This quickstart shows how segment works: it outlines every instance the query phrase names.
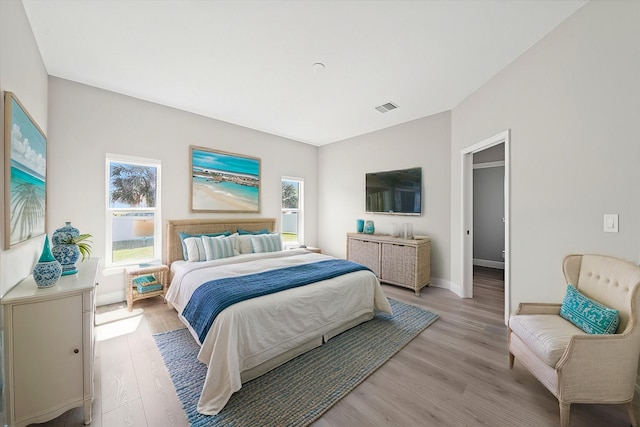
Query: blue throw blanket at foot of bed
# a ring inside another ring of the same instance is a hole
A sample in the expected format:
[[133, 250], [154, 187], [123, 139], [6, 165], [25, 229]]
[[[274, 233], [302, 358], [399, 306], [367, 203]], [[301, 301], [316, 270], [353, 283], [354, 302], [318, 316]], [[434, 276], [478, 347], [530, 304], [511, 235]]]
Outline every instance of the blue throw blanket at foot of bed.
[[233, 304], [249, 299], [270, 294], [324, 280], [331, 279], [352, 272], [369, 269], [363, 265], [340, 259], [333, 259], [267, 271], [250, 275], [218, 279], [207, 282], [196, 289], [182, 313], [198, 336], [202, 344], [216, 316], [223, 310]]

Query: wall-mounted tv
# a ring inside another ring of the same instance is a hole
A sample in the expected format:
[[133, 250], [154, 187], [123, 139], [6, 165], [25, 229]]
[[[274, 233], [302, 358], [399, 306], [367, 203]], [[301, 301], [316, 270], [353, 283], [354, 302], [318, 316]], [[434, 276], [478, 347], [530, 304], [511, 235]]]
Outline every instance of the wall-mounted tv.
[[367, 213], [381, 213], [405, 215], [420, 215], [422, 204], [422, 171], [421, 167], [416, 167], [407, 169], [388, 171], [373, 173], [366, 173], [365, 178], [365, 204]]

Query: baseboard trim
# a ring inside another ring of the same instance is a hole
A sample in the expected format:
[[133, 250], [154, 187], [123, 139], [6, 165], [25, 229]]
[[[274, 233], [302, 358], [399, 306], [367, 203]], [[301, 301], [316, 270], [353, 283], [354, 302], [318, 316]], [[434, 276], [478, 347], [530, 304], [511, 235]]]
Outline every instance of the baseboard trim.
[[430, 286], [434, 287], [447, 289], [453, 292], [458, 296], [460, 297], [461, 295], [461, 287], [458, 285], [454, 283], [447, 280], [432, 277], [431, 279]]
[[474, 265], [491, 268], [501, 269], [505, 270], [505, 264], [506, 263], [497, 261], [489, 260], [478, 259], [474, 258], [473, 261], [473, 265]]
[[126, 295], [124, 291], [119, 291], [102, 294], [98, 294], [96, 298], [96, 305], [99, 306], [117, 303], [121, 302], [126, 301]]

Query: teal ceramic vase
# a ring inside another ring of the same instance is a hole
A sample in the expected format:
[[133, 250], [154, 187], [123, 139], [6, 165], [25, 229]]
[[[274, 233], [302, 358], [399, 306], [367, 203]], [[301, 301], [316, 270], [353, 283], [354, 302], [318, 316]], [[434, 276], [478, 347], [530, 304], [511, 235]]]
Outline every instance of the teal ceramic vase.
[[362, 233], [364, 229], [364, 220], [362, 219], [358, 219], [357, 222], [357, 233]]
[[38, 262], [34, 267], [32, 272], [34, 280], [38, 288], [47, 288], [55, 285], [61, 276], [62, 272], [62, 268], [60, 262], [56, 260], [51, 251], [48, 236], [45, 236], [45, 240], [43, 250]]
[[375, 230], [374, 223], [372, 220], [366, 220], [364, 226], [364, 233], [367, 234], [374, 234]]

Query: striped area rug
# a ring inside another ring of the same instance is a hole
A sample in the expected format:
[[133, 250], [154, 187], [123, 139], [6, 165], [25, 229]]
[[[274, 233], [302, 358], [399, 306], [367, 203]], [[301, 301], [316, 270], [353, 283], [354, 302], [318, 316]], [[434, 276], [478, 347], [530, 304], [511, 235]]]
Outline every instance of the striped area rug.
[[213, 416], [199, 414], [196, 409], [206, 372], [206, 366], [197, 361], [198, 346], [187, 330], [182, 329], [154, 335], [156, 341], [191, 426], [197, 427], [212, 426], [307, 426], [317, 419], [333, 405], [353, 389], [437, 319], [438, 315], [423, 309], [390, 299], [394, 314], [377, 313], [374, 319], [349, 330], [333, 338], [326, 343], [243, 385], [242, 389], [234, 394], [221, 412]]

